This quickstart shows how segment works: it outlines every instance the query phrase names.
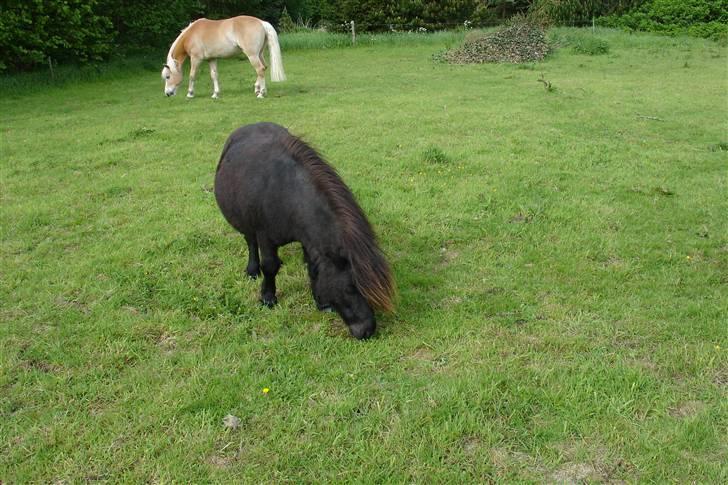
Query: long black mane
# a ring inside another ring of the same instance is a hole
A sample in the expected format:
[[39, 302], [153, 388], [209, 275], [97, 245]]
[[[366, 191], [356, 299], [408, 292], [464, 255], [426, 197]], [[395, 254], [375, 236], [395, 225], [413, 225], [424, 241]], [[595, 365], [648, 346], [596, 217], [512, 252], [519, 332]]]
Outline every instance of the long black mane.
[[354, 284], [372, 307], [388, 312], [393, 311], [395, 290], [390, 268], [378, 244], [372, 227], [350, 190], [332, 166], [324, 161], [315, 150], [298, 137], [291, 135], [284, 142], [285, 149], [295, 161], [305, 167], [317, 189], [324, 194], [337, 218], [341, 232], [341, 240], [351, 263]]

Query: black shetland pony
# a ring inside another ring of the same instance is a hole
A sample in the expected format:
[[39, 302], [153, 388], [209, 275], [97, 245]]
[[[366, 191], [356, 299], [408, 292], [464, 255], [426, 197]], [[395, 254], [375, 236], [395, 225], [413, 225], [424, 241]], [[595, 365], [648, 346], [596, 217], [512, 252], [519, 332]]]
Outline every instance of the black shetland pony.
[[216, 200], [226, 220], [246, 238], [249, 254], [246, 273], [255, 279], [262, 268], [263, 278], [261, 293], [261, 302], [269, 307], [277, 304], [275, 278], [281, 264], [277, 251], [280, 246], [295, 241], [301, 242], [314, 298], [320, 310], [332, 308], [343, 318], [353, 336], [359, 339], [369, 338], [376, 330], [375, 310], [392, 311], [395, 288], [388, 264], [379, 247], [370, 224], [348, 188], [332, 167], [322, 160], [315, 150], [280, 126], [272, 123], [260, 123], [241, 127], [232, 133], [225, 144], [217, 169], [215, 184]]

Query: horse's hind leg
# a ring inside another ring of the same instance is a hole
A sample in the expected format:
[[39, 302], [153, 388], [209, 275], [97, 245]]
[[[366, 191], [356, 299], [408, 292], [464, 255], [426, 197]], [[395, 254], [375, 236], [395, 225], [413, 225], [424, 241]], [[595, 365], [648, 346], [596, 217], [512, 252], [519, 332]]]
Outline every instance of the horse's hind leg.
[[247, 243], [248, 249], [248, 261], [247, 265], [246, 270], [247, 275], [252, 279], [256, 279], [260, 273], [260, 263], [257, 238], [255, 235], [250, 236], [244, 235], [245, 239]]
[[267, 92], [265, 78], [265, 73], [266, 67], [261, 58], [258, 54], [248, 54], [246, 51], [246, 55], [247, 55], [251, 64], [256, 71], [257, 77], [255, 84], [255, 93], [257, 98], [263, 98]]
[[261, 290], [261, 302], [268, 307], [272, 307], [277, 303], [275, 279], [281, 264], [280, 260], [277, 253], [277, 247], [272, 244], [266, 237], [259, 234], [258, 238], [260, 245], [262, 264], [263, 280]]
[[213, 84], [214, 89], [213, 90], [212, 98], [216, 99], [219, 97], [220, 91], [218, 79], [217, 63], [217, 59], [212, 59], [208, 61], [210, 69], [210, 73]]

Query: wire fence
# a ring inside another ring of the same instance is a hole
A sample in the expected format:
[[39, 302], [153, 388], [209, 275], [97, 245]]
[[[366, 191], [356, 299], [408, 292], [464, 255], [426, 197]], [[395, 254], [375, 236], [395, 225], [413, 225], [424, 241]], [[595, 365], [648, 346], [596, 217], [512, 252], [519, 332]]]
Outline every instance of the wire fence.
[[[396, 22], [377, 23], [371, 22], [362, 22], [358, 23], [351, 21], [336, 25], [334, 30], [341, 33], [350, 32], [352, 39], [352, 44], [356, 44], [357, 34], [396, 33], [429, 33], [441, 31], [463, 30], [463, 31], [494, 28], [508, 25], [508, 19], [494, 19], [489, 21], [474, 21], [466, 20], [462, 22], [443, 22], [429, 23], [425, 21], [407, 22], [408, 23]], [[595, 28], [595, 18], [590, 21], [575, 21], [567, 23], [562, 23], [558, 26], [569, 27], [588, 27]]]

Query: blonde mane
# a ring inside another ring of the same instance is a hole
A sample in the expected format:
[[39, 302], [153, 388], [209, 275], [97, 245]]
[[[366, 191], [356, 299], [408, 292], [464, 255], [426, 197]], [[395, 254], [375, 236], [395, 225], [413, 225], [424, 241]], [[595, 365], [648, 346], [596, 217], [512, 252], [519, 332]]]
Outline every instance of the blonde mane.
[[[177, 58], [179, 53], [180, 47], [184, 52], [184, 47], [180, 43], [188, 30], [196, 21], [191, 23], [183, 29], [172, 44], [168, 53], [167, 60], [167, 64], [171, 70], [177, 71], [182, 66], [177, 66]], [[186, 52], [185, 55], [186, 58]]]

